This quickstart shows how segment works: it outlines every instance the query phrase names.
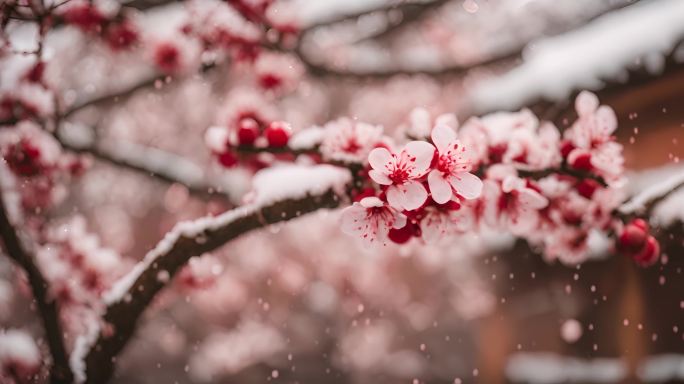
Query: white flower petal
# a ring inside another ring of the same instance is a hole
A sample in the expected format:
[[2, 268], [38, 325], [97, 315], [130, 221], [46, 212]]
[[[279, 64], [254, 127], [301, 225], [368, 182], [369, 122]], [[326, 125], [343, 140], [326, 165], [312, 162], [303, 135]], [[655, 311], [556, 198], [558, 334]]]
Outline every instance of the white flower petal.
[[582, 91], [577, 97], [575, 103], [575, 107], [577, 111], [580, 116], [588, 115], [592, 113], [597, 109], [599, 105], [599, 101], [596, 95], [590, 92], [586, 91]]
[[384, 205], [384, 204], [381, 199], [377, 198], [379, 197], [369, 196], [371, 197], [366, 197], [360, 200], [360, 205], [366, 208], [381, 207]]
[[398, 229], [400, 229], [404, 227], [407, 223], [407, 218], [404, 214], [398, 213], [395, 216], [395, 220], [393, 224], [393, 228]]
[[454, 130], [450, 127], [444, 124], [436, 125], [432, 131], [431, 137], [433, 142], [437, 148], [440, 154], [445, 153], [450, 143], [454, 142], [456, 139], [456, 134]]
[[404, 210], [403, 199], [403, 193], [400, 192], [398, 186], [392, 185], [387, 189], [386, 193], [388, 204], [392, 207], [398, 210]]
[[427, 199], [428, 195], [426, 190], [422, 183], [415, 181], [411, 181], [404, 184], [400, 189], [402, 202], [401, 203], [406, 210], [414, 210], [420, 207], [424, 204]]
[[404, 151], [411, 159], [414, 169], [412, 173], [414, 177], [420, 177], [427, 171], [433, 159], [435, 150], [434, 146], [429, 143], [422, 141], [412, 141], [406, 144]]
[[432, 170], [428, 175], [428, 183], [431, 195], [433, 200], [439, 204], [443, 204], [450, 200], [452, 195], [452, 188], [448, 181], [444, 178], [442, 172], [436, 170]]
[[537, 192], [529, 188], [526, 188], [521, 190], [518, 198], [522, 207], [528, 208], [536, 210], [542, 209], [548, 205], [548, 200], [543, 196]]
[[385, 148], [375, 148], [369, 153], [368, 160], [372, 168], [384, 173], [387, 169], [394, 161], [391, 153]]
[[372, 180], [379, 184], [384, 185], [391, 185], [392, 183], [391, 179], [384, 173], [380, 171], [373, 169], [369, 171], [369, 175]]
[[467, 199], [476, 199], [481, 195], [483, 187], [483, 183], [481, 179], [475, 175], [471, 173], [467, 172], [461, 172], [454, 175], [449, 178], [450, 185], [455, 189], [457, 193]]

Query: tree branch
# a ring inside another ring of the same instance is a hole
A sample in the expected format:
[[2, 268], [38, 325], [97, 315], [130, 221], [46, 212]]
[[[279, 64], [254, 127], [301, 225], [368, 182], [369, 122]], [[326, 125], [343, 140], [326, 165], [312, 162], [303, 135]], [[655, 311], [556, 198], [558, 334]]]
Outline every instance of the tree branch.
[[112, 336], [101, 330], [94, 336], [87, 354], [84, 357], [85, 383], [101, 383], [107, 381], [111, 376], [115, 367], [115, 357], [119, 354], [133, 334], [139, 318], [157, 294], [190, 258], [216, 249], [245, 233], [276, 223], [293, 219], [305, 214], [327, 208], [334, 208], [339, 205], [340, 197], [332, 188], [317, 194], [308, 194], [299, 198], [289, 198], [273, 202], [266, 205], [248, 205], [225, 213], [215, 218], [205, 218], [192, 222], [179, 224], [126, 276], [117, 283], [105, 298], [105, 303], [108, 304], [104, 318], [105, 325], [113, 330]]
[[650, 215], [656, 206], [674, 193], [684, 187], [684, 170], [680, 172], [660, 183], [652, 185], [635, 196], [618, 208], [618, 212], [623, 215], [627, 216], [646, 215]]
[[205, 198], [216, 196], [223, 190], [222, 186], [208, 183], [203, 169], [198, 165], [180, 156], [159, 149], [126, 142], [110, 142], [106, 147], [92, 143], [82, 143], [69, 139], [61, 130], [54, 135], [64, 149], [81, 154], [88, 154], [103, 162], [139, 173], [146, 176], [152, 176], [164, 182], [182, 184], [194, 195]]
[[11, 223], [4, 203], [0, 200], [0, 232], [7, 255], [19, 265], [26, 273], [44, 328], [48, 346], [52, 359], [52, 366], [50, 370], [50, 382], [54, 384], [61, 383], [72, 383], [73, 375], [70, 368], [68, 355], [64, 344], [63, 333], [59, 318], [59, 306], [55, 299], [49, 295], [47, 281], [38, 267], [34, 262]]

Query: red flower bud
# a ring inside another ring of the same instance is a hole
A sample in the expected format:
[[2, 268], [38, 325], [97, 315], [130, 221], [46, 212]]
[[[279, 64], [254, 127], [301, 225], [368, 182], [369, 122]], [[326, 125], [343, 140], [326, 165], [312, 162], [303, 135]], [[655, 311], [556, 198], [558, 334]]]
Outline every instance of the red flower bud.
[[237, 134], [238, 138], [239, 145], [253, 145], [260, 133], [259, 126], [255, 120], [251, 118], [243, 118], [238, 124], [238, 130]]
[[660, 246], [658, 241], [652, 236], [648, 236], [646, 243], [642, 250], [637, 254], [633, 256], [634, 260], [641, 266], [644, 267], [652, 265], [659, 259], [660, 251]]
[[641, 219], [635, 219], [625, 226], [619, 237], [619, 248], [624, 252], [631, 254], [637, 253], [643, 249], [648, 237], [648, 228], [646, 223]]
[[232, 152], [226, 152], [219, 154], [218, 159], [220, 163], [220, 164], [227, 168], [235, 167], [234, 166], [238, 164], [238, 159], [236, 155]]
[[289, 138], [290, 134], [290, 130], [288, 124], [283, 122], [276, 121], [271, 123], [265, 130], [264, 133], [270, 147], [283, 147], [287, 145]]

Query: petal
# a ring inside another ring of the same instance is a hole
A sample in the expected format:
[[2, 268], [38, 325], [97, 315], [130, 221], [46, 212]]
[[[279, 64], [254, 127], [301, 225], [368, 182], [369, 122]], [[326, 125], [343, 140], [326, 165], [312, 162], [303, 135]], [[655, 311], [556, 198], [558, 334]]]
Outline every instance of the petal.
[[433, 159], [435, 149], [433, 145], [423, 141], [411, 141], [405, 145], [404, 151], [409, 157], [413, 167], [412, 176], [419, 177], [426, 173]]
[[368, 158], [371, 167], [381, 172], [384, 172], [388, 170], [388, 166], [392, 164], [394, 161], [392, 154], [385, 148], [375, 148], [369, 153]]
[[365, 227], [368, 226], [366, 209], [357, 204], [351, 206], [343, 209], [341, 218], [342, 222], [341, 228], [344, 233], [355, 236], [361, 236], [365, 231]]
[[451, 185], [455, 189], [457, 193], [467, 199], [476, 199], [481, 195], [483, 187], [483, 183], [481, 179], [475, 175], [471, 173], [467, 172], [461, 172], [450, 177], [449, 181]]
[[432, 198], [435, 202], [439, 204], [443, 204], [450, 200], [452, 195], [452, 188], [448, 181], [443, 177], [442, 172], [436, 170], [432, 170], [428, 175], [428, 183]]
[[369, 175], [373, 181], [374, 181], [379, 184], [384, 185], [391, 185], [392, 183], [391, 179], [384, 173], [380, 171], [373, 169], [369, 171]]
[[428, 195], [426, 190], [422, 183], [414, 181], [409, 182], [404, 184], [400, 189], [402, 196], [402, 203], [403, 207], [407, 210], [414, 210], [420, 207], [424, 204], [427, 199]]
[[579, 115], [582, 116], [588, 115], [592, 113], [597, 109], [599, 105], [599, 101], [596, 95], [590, 92], [586, 91], [582, 91], [577, 97], [575, 103], [575, 107]]
[[429, 244], [433, 244], [437, 242], [444, 234], [443, 223], [440, 217], [436, 214], [430, 214], [422, 220], [420, 224], [421, 228], [421, 236], [425, 242]]
[[535, 191], [529, 188], [526, 188], [521, 190], [518, 198], [522, 207], [536, 210], [544, 208], [548, 205], [548, 199], [542, 195]]
[[397, 186], [393, 185], [387, 189], [386, 193], [388, 204], [392, 207], [398, 210], [404, 210], [403, 201], [403, 194], [399, 190]]
[[396, 229], [400, 229], [404, 227], [407, 223], [407, 218], [404, 214], [398, 213], [396, 213], [394, 219], [395, 217], [392, 227]]
[[446, 125], [451, 128], [455, 130], [457, 129], [459, 125], [458, 120], [455, 114], [451, 113], [448, 113], [440, 115], [435, 119], [435, 125]]
[[413, 131], [412, 133], [416, 134], [420, 136], [427, 137], [430, 131], [430, 113], [425, 109], [419, 107], [412, 110], [409, 117]]
[[444, 124], [436, 125], [432, 132], [431, 137], [433, 142], [437, 148], [440, 154], [445, 153], [450, 143], [454, 142], [456, 139], [456, 134], [454, 130], [450, 127]]
[[377, 198], [379, 197], [369, 196], [371, 197], [366, 197], [360, 200], [359, 204], [365, 208], [382, 207], [384, 204], [381, 199]]
[[597, 109], [595, 116], [596, 122], [596, 127], [603, 139], [607, 140], [612, 133], [616, 130], [618, 122], [617, 123], [617, 118], [613, 109], [607, 106], [602, 106]]

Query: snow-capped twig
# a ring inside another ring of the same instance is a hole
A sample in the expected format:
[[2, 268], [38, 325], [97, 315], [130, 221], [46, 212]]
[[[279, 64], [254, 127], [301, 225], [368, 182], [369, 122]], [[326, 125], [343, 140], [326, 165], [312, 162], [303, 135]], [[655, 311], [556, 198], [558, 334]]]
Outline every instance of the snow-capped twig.
[[[211, 195], [210, 191], [222, 190], [221, 186], [209, 184], [206, 180], [205, 172], [200, 166], [178, 155], [159, 149], [121, 141], [110, 142], [105, 145], [98, 145], [93, 142], [91, 133], [85, 128], [71, 125], [69, 130], [60, 129], [55, 137], [65, 149], [78, 153], [90, 154], [97, 159], [113, 165], [129, 169], [147, 176], [152, 176], [167, 183], [177, 183], [185, 186], [192, 193], [198, 196], [206, 196]], [[81, 131], [75, 134], [74, 129]]]
[[[191, 257], [198, 256], [216, 249], [247, 232], [280, 222], [287, 221], [318, 210], [337, 207], [344, 192], [351, 180], [351, 175], [344, 169], [324, 165], [312, 167], [285, 167], [268, 171], [255, 177], [255, 194], [251, 203], [215, 217], [207, 217], [192, 221], [179, 223], [126, 275], [118, 281], [104, 297], [107, 307], [102, 320], [111, 333], [104, 329], [79, 344], [87, 343], [90, 348], [81, 348], [83, 356], [72, 356], [72, 367], [85, 367], [85, 372], [75, 372], [79, 382], [94, 383], [105, 382], [112, 374], [114, 367], [114, 357], [123, 349], [135, 330], [137, 321], [158, 293]], [[288, 181], [279, 187], [271, 184]]]
[[672, 176], [661, 183], [652, 185], [633, 197], [619, 208], [619, 212], [624, 215], [631, 215], [648, 214], [654, 209], [656, 205], [664, 200], [669, 196], [684, 186], [684, 172], [680, 172]]
[[11, 223], [4, 202], [0, 200], [0, 233], [6, 254], [20, 266], [25, 272], [44, 326], [45, 334], [52, 360], [52, 365], [50, 371], [50, 383], [71, 383], [73, 379], [73, 374], [70, 368], [68, 355], [64, 344], [63, 333], [59, 318], [59, 305], [48, 293], [48, 282], [32, 258], [31, 254]]

